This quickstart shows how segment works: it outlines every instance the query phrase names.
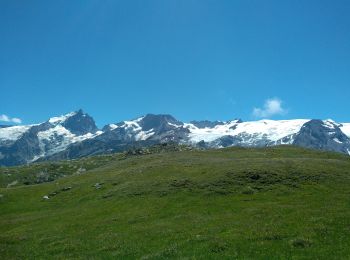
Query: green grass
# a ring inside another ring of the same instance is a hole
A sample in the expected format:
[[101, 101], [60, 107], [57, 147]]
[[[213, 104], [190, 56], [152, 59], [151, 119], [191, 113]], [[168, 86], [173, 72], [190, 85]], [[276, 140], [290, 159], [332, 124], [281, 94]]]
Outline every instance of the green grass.
[[[258, 149], [233, 148], [217, 150], [197, 151], [185, 150], [169, 152], [152, 152], [141, 155], [119, 154], [52, 163], [44, 163], [12, 168], [1, 168], [0, 209], [0, 254], [2, 259], [45, 259], [49, 258], [108, 259], [155, 259], [174, 258], [211, 259], [350, 259], [350, 158], [340, 154], [321, 152], [286, 146], [272, 148]], [[47, 169], [51, 182], [36, 184], [37, 173]], [[18, 184], [6, 189], [8, 184], [16, 180]], [[85, 173], [77, 173], [78, 168], [86, 168]], [[50, 194], [50, 200], [44, 200], [42, 196]], [[25, 180], [26, 173], [29, 177]]]

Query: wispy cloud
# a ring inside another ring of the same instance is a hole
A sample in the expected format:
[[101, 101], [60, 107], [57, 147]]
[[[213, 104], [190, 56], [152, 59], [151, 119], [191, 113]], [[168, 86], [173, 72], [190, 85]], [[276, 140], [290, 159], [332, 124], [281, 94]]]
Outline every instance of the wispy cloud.
[[280, 99], [276, 98], [271, 98], [273, 99], [267, 99], [264, 104], [263, 108], [254, 108], [252, 113], [254, 117], [261, 118], [266, 118], [277, 115], [283, 115], [287, 113], [287, 110], [282, 107], [282, 103], [283, 103]]
[[5, 122], [9, 122], [18, 124], [22, 123], [22, 120], [19, 118], [15, 118], [17, 117], [12, 118], [4, 114], [1, 114], [0, 117], [0, 121]]

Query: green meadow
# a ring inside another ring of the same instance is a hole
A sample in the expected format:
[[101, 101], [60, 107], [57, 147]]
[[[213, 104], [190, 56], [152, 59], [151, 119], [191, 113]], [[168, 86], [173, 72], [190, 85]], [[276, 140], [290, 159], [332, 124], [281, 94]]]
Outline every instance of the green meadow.
[[0, 258], [5, 259], [199, 259], [350, 259], [350, 157], [341, 154], [322, 152], [287, 146], [260, 149], [232, 148], [215, 150], [169, 149], [153, 149], [145, 151], [98, 156], [69, 161], [45, 162], [17, 167], [0, 167]]

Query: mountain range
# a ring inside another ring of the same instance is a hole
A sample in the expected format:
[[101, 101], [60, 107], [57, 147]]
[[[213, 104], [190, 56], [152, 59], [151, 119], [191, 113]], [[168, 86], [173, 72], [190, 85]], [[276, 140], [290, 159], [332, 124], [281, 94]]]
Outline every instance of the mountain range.
[[170, 115], [160, 114], [162, 115], [148, 114], [132, 120], [109, 124], [100, 129], [96, 125], [94, 119], [81, 110], [57, 117], [53, 117], [45, 122], [39, 124], [10, 126], [0, 125], [0, 165], [9, 166], [24, 164], [45, 160], [73, 159], [93, 155], [124, 151], [131, 148], [144, 147], [162, 143], [173, 143], [184, 144], [202, 148], [220, 148], [232, 146], [255, 147], [262, 147], [278, 145], [294, 145], [303, 147], [344, 153], [350, 155], [350, 123], [338, 123], [332, 120], [306, 119], [282, 120], [264, 120], [245, 122], [239, 119], [228, 121], [192, 121], [188, 123], [182, 122]]

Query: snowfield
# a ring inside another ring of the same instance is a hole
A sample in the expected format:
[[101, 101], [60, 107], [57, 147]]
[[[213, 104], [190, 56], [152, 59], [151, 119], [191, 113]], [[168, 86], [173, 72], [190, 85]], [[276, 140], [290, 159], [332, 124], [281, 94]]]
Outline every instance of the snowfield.
[[41, 157], [51, 155], [64, 150], [71, 144], [78, 142], [80, 142], [84, 140], [93, 138], [103, 133], [102, 131], [99, 131], [94, 134], [90, 133], [83, 135], [76, 135], [72, 133], [61, 125], [57, 125], [49, 130], [39, 132], [38, 135], [39, 143], [42, 153], [37, 159]]
[[0, 141], [15, 141], [21, 137], [28, 129], [32, 127], [32, 125], [27, 125], [29, 126], [14, 126], [2, 128], [0, 128]]
[[305, 123], [309, 121], [305, 119], [298, 119], [294, 120], [282, 120], [278, 121], [272, 120], [264, 120], [247, 122], [239, 123], [236, 121], [232, 121], [226, 122], [222, 125], [218, 125], [212, 128], [199, 128], [191, 124], [185, 124], [185, 127], [190, 130], [190, 140], [194, 143], [201, 142], [199, 141], [211, 142], [223, 136], [236, 136], [242, 134], [249, 135], [255, 138], [267, 138], [268, 140], [276, 142], [284, 137], [297, 133]]
[[350, 138], [350, 123], [342, 123], [340, 127], [341, 131], [347, 136]]
[[76, 112], [70, 112], [72, 113], [68, 113], [68, 114], [57, 117], [54, 117], [50, 118], [48, 122], [52, 124], [55, 124], [62, 123], [70, 117], [75, 115], [78, 113]]
[[121, 128], [127, 130], [128, 133], [130, 138], [134, 137], [135, 141], [141, 141], [146, 140], [155, 134], [154, 131], [154, 129], [151, 129], [147, 131], [143, 131], [142, 128], [139, 123], [144, 117], [140, 117], [134, 120], [128, 121], [123, 121], [121, 125], [119, 126], [115, 124], [108, 124], [109, 130], [114, 130], [118, 128]]

